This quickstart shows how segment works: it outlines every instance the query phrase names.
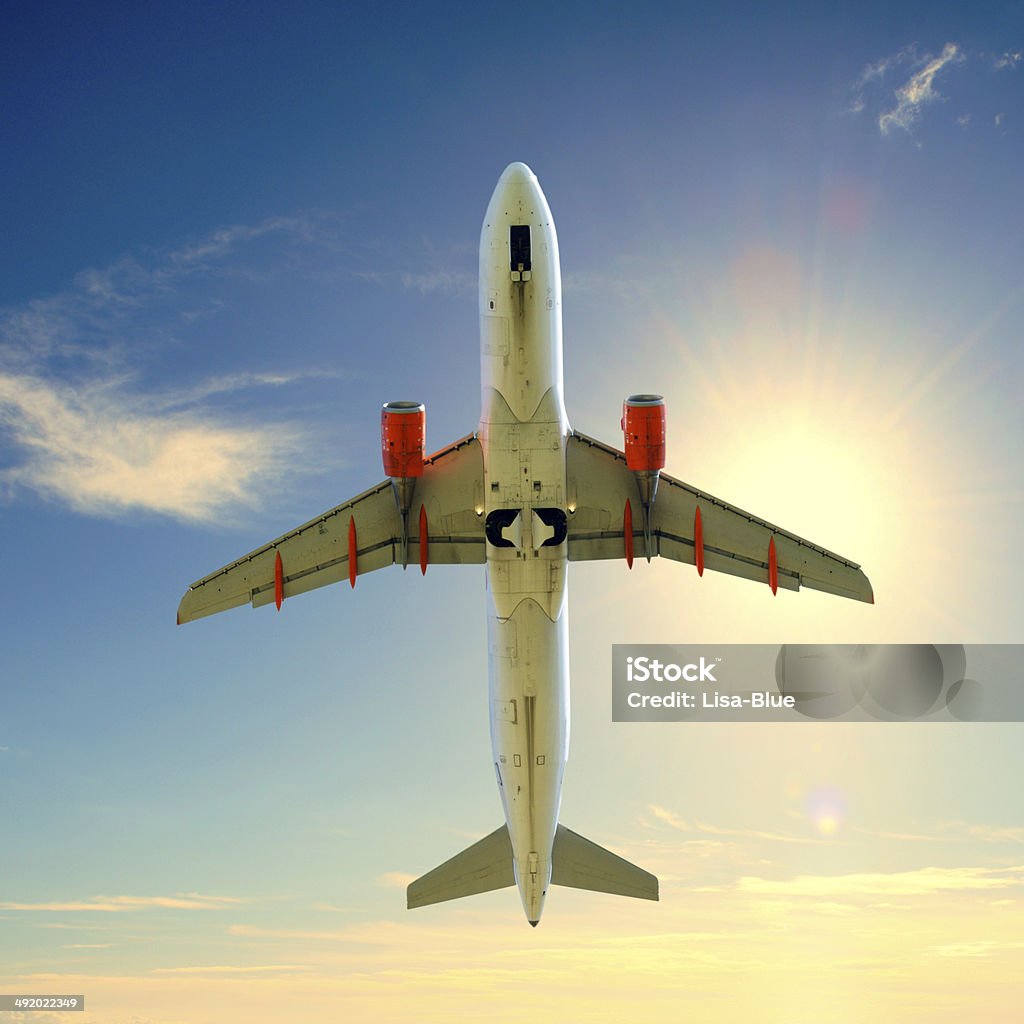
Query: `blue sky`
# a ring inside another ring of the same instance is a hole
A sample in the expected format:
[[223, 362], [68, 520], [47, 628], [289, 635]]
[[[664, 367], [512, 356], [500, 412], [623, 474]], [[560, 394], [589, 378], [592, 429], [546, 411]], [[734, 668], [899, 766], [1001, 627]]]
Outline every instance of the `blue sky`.
[[[681, 1005], [702, 1020], [961, 1020], [967, 1008], [1006, 1020], [1021, 966], [1022, 854], [1020, 726], [630, 726], [609, 722], [611, 642], [1021, 642], [1019, 518], [1024, 487], [1020, 166], [1024, 163], [1024, 14], [1012, 5], [846, 5], [837, 11], [522, 3], [516, 6], [407, 5], [15, 6], [0, 43], [4, 154], [0, 176], [0, 516], [4, 525], [0, 663], [0, 990], [84, 991], [96, 1023], [277, 1019], [301, 997], [306, 1013], [375, 1021], [479, 1016], [658, 1020]], [[480, 411], [475, 269], [481, 217], [502, 167], [523, 159], [537, 172], [557, 223], [563, 267], [567, 406], [573, 426], [616, 445], [622, 396], [659, 389], [669, 405], [669, 472], [863, 563], [879, 599], [875, 608], [696, 576], [681, 566], [574, 565], [571, 590], [573, 738], [562, 813], [566, 823], [660, 874], [664, 900], [654, 907], [557, 889], [535, 934], [508, 892], [408, 915], [401, 886], [500, 822], [489, 758], [482, 572], [434, 566], [425, 579], [392, 569], [271, 609], [238, 611], [176, 630], [173, 613], [188, 582], [379, 481], [379, 404], [412, 397], [426, 402], [431, 449], [473, 430]], [[843, 809], [837, 832], [815, 827], [821, 802]], [[511, 978], [524, 985], [521, 1006], [504, 1005]]]

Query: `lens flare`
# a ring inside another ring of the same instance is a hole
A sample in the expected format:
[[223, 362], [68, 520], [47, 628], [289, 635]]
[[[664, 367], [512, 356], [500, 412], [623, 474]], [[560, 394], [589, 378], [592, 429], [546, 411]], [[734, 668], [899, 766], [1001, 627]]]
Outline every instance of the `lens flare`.
[[844, 822], [846, 811], [846, 799], [841, 791], [832, 787], [818, 787], [810, 792], [807, 798], [806, 807], [808, 817], [816, 829], [822, 836], [831, 837], [839, 832]]

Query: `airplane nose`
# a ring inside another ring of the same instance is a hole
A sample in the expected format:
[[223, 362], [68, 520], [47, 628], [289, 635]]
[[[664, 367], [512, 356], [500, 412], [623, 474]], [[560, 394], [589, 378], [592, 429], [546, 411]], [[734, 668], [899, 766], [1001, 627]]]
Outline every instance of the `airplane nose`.
[[506, 184], [527, 183], [536, 180], [536, 176], [529, 166], [521, 162], [513, 162], [507, 166], [500, 178], [500, 182]]

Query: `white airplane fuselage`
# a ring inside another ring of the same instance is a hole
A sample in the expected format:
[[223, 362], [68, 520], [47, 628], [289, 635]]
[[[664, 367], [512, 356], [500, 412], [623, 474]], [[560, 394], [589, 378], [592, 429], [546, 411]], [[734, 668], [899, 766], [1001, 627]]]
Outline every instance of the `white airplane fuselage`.
[[488, 525], [487, 562], [489, 686], [492, 751], [513, 852], [515, 876], [529, 922], [538, 922], [551, 877], [552, 857], [569, 737], [569, 683], [567, 626], [566, 447], [570, 429], [564, 406], [560, 268], [556, 233], [549, 208], [535, 176], [525, 164], [515, 163], [506, 168], [490, 200], [481, 233], [479, 286], [480, 294], [482, 407], [478, 433], [484, 463], [484, 508]]

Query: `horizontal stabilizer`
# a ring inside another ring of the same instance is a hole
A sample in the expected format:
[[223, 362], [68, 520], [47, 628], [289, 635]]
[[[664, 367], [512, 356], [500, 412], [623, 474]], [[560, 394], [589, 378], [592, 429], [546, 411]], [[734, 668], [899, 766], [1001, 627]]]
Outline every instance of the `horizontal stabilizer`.
[[659, 900], [659, 882], [655, 876], [559, 824], [555, 837], [552, 856], [552, 884], [655, 901]]
[[407, 887], [407, 908], [411, 909], [508, 887], [515, 884], [512, 848], [506, 824], [500, 828], [413, 882]]

